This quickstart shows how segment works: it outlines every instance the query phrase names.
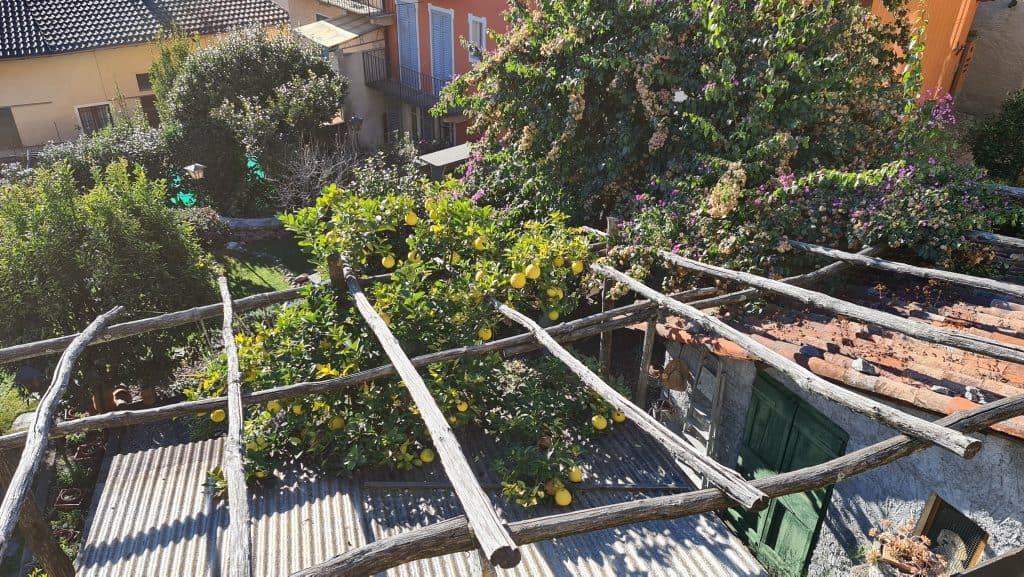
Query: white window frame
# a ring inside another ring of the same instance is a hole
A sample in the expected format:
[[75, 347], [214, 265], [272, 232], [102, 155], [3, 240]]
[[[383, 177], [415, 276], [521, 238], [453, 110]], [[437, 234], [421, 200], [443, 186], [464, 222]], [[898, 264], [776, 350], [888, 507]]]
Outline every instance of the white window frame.
[[113, 124], [114, 118], [112, 101], [101, 101], [99, 102], [91, 103], [74, 106], [75, 116], [80, 134], [85, 135], [85, 127], [80, 112], [81, 109], [94, 107], [104, 105], [108, 107], [110, 115], [111, 124]]
[[432, 4], [428, 4], [429, 27], [431, 56], [430, 60], [431, 64], [431, 69], [430, 76], [433, 78], [438, 78], [433, 68], [433, 19], [435, 13], [447, 14], [449, 16], [450, 28], [450, 37], [452, 42], [450, 63], [451, 67], [452, 79], [456, 77], [455, 58], [455, 34], [454, 30], [455, 22], [455, 9], [439, 7]]
[[[476, 55], [471, 48], [468, 52], [469, 63], [475, 64], [481, 62], [481, 56], [487, 51], [487, 21], [486, 17], [479, 16], [469, 13], [468, 16], [469, 36], [468, 41], [471, 46], [475, 46], [479, 49], [480, 55]], [[481, 35], [478, 45], [473, 43], [473, 32], [475, 26], [482, 26]]]

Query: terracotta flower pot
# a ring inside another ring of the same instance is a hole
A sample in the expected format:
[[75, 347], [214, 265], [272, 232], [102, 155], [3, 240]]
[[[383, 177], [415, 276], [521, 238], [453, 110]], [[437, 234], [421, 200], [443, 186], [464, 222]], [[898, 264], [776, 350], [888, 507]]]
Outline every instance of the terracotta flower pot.
[[85, 489], [71, 487], [62, 489], [58, 493], [55, 504], [55, 509], [63, 511], [72, 510], [80, 508], [83, 504], [86, 494]]

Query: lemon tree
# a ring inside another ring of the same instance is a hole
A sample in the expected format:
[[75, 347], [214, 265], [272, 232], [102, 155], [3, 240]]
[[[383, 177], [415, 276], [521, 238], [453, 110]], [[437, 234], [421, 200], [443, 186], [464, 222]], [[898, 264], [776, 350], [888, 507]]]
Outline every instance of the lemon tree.
[[[571, 317], [581, 303], [588, 239], [558, 212], [526, 223], [469, 199], [456, 180], [441, 183], [424, 183], [414, 191], [360, 195], [336, 186], [327, 187], [315, 205], [283, 219], [326, 276], [328, 260], [339, 254], [361, 277], [387, 272], [391, 276], [364, 289], [409, 356], [487, 341], [519, 331], [505, 324], [488, 300], [492, 296], [547, 324]], [[548, 498], [569, 505], [571, 484], [583, 479], [580, 459], [590, 439], [614, 429], [613, 411], [557, 362], [539, 356], [528, 364], [491, 354], [431, 365], [420, 371], [452, 428], [482, 431], [493, 443], [491, 467], [501, 475], [505, 496], [527, 506]], [[418, 410], [399, 380], [390, 378], [331, 393], [249, 407], [244, 428], [249, 479], [269, 479], [276, 468], [294, 461], [343, 475], [367, 466], [383, 466], [401, 470], [430, 465], [437, 459]], [[333, 378], [388, 363], [377, 342], [344, 290], [323, 285], [306, 288], [304, 300], [283, 309], [274, 321], [249, 327], [236, 338], [244, 387], [258, 390], [295, 382]], [[224, 360], [219, 359], [186, 392], [192, 399], [222, 395], [224, 387]], [[224, 414], [210, 413], [205, 421], [222, 422]]]

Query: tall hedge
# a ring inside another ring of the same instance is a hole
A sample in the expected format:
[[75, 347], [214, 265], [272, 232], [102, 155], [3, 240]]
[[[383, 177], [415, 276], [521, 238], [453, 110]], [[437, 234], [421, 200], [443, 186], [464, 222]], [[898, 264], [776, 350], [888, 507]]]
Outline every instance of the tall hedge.
[[1011, 94], [1003, 103], [999, 114], [993, 116], [982, 122], [972, 135], [973, 156], [976, 163], [987, 169], [992, 176], [1014, 183], [1024, 185], [1024, 89]]

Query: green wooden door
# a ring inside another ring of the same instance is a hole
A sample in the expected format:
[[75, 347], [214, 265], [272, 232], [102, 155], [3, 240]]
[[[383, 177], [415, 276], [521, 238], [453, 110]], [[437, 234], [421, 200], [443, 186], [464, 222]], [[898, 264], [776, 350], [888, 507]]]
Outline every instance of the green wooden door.
[[[756, 479], [821, 463], [843, 454], [848, 437], [845, 432], [805, 402], [770, 380], [759, 376], [754, 386], [742, 444], [739, 453], [737, 468], [747, 479]], [[790, 495], [772, 500], [767, 508], [759, 513], [749, 513], [739, 510], [728, 510], [725, 520], [747, 543], [772, 575], [795, 577], [804, 575], [831, 493], [831, 487], [808, 492]]]

